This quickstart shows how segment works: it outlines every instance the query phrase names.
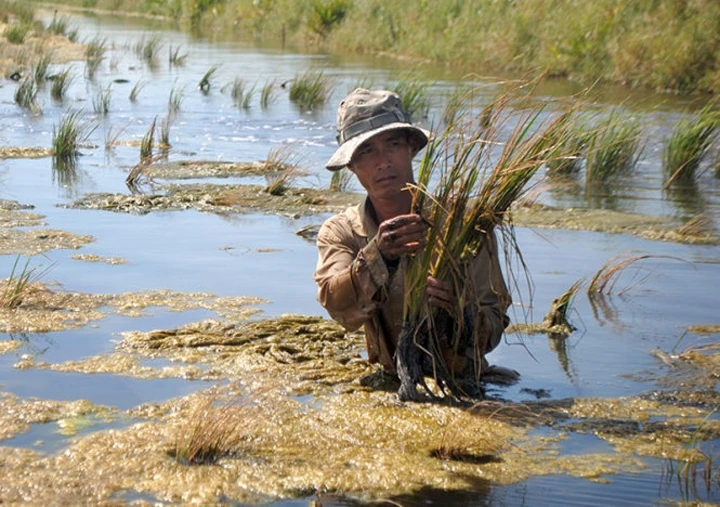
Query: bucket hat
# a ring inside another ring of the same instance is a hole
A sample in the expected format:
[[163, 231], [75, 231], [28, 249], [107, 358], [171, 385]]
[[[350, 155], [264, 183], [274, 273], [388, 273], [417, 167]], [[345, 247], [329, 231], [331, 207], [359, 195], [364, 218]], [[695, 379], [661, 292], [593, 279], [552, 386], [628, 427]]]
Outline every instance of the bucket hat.
[[418, 149], [424, 148], [428, 141], [430, 132], [412, 124], [410, 114], [403, 108], [401, 99], [397, 94], [391, 91], [383, 90], [372, 91], [359, 87], [349, 94], [339, 105], [337, 116], [337, 136], [338, 148], [326, 164], [326, 168], [332, 171], [341, 169], [349, 164], [356, 149], [365, 141], [373, 136], [385, 131], [395, 129], [405, 129], [418, 140]]

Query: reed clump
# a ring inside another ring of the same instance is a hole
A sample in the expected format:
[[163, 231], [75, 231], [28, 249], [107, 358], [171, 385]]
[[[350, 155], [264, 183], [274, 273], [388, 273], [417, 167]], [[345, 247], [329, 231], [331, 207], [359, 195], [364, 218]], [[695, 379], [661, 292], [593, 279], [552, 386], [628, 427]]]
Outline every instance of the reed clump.
[[[459, 124], [453, 124], [429, 142], [418, 170], [418, 182], [412, 189], [414, 211], [421, 214], [430, 225], [425, 248], [409, 258], [404, 273], [404, 324], [397, 347], [397, 366], [402, 385], [398, 394], [401, 399], [419, 399], [418, 385], [434, 397], [423, 377], [432, 376], [441, 393], [462, 397], [468, 393], [447, 363], [442, 351], [446, 347], [457, 351], [460, 344], [470, 343], [475, 350], [474, 357], [481, 358], [486, 350], [480, 326], [473, 322], [469, 310], [479, 303], [473, 299], [471, 268], [470, 262], [483, 247], [492, 249], [495, 230], [508, 231], [510, 226], [505, 220], [511, 206], [522, 194], [539, 169], [549, 160], [554, 159], [570, 130], [572, 111], [566, 110], [543, 114], [544, 104], [516, 111], [511, 105], [518, 99], [515, 92], [508, 92], [480, 113], [483, 123], [474, 118]], [[452, 313], [430, 306], [425, 289], [427, 275], [446, 281], [459, 303]], [[506, 248], [519, 251], [512, 235], [504, 233]], [[475, 368], [483, 368], [479, 360]], [[476, 379], [483, 372], [475, 371]], [[508, 126], [512, 132], [507, 136]]]
[[629, 174], [634, 168], [642, 153], [642, 130], [639, 120], [635, 118], [624, 116], [614, 109], [606, 119], [593, 127], [589, 127], [586, 134], [578, 140], [578, 144], [585, 144], [586, 155], [585, 160], [586, 182], [590, 185], [597, 183], [607, 183], [617, 176]]
[[38, 114], [42, 112], [41, 108], [37, 100], [37, 97], [39, 92], [37, 83], [33, 75], [30, 75], [22, 80], [18, 86], [14, 94], [14, 100], [20, 107], [34, 114]]
[[62, 102], [66, 96], [73, 79], [69, 69], [64, 69], [55, 76], [51, 85], [51, 97], [58, 102]]
[[429, 89], [431, 84], [417, 76], [406, 76], [399, 81], [393, 88], [393, 89], [401, 98], [405, 110], [416, 120], [426, 118], [430, 108]]
[[107, 116], [110, 110], [110, 107], [112, 95], [111, 85], [106, 86], [108, 87], [98, 89], [93, 97], [93, 109], [96, 114], [103, 116]]
[[97, 126], [82, 121], [82, 111], [71, 111], [62, 116], [57, 128], [53, 125], [52, 135], [53, 157], [56, 163], [62, 165], [76, 158], [80, 153], [80, 145], [85, 142]]
[[260, 94], [260, 105], [262, 110], [266, 110], [273, 101], [275, 100], [276, 82], [275, 80], [269, 80], [264, 83], [261, 89]]
[[152, 69], [157, 65], [159, 52], [162, 47], [162, 40], [159, 34], [152, 34], [147, 36], [143, 36], [135, 45], [134, 50], [136, 55], [148, 64]]
[[170, 44], [168, 52], [169, 67], [177, 66], [176, 67], [184, 66], [187, 60], [188, 54], [182, 52], [182, 47], [178, 45], [174, 47]]
[[330, 183], [329, 188], [330, 192], [347, 192], [350, 188], [351, 185], [354, 178], [353, 174], [348, 169], [344, 168], [333, 172]]
[[299, 169], [299, 164], [297, 160], [297, 155], [294, 149], [291, 145], [282, 145], [271, 150], [263, 165], [263, 170], [265, 173], [266, 186], [263, 190], [272, 195], [278, 196], [284, 195], [301, 173]]
[[701, 164], [707, 155], [713, 143], [718, 137], [720, 130], [720, 111], [715, 104], [708, 104], [698, 114], [683, 118], [675, 126], [664, 144], [662, 156], [663, 171], [666, 179], [664, 185], [665, 190], [674, 184], [686, 184], [694, 182]]
[[25, 263], [21, 265], [21, 256], [17, 256], [15, 260], [8, 278], [0, 282], [2, 289], [0, 293], [0, 309], [13, 309], [18, 307], [23, 303], [29, 292], [33, 291], [33, 284], [45, 276], [52, 266], [42, 269], [38, 266], [32, 267], [30, 265], [31, 258], [29, 256]]
[[169, 453], [178, 463], [188, 466], [208, 465], [213, 464], [223, 457], [232, 456], [239, 453], [253, 423], [253, 414], [249, 405], [249, 398], [242, 398], [237, 400], [221, 402], [214, 396], [208, 396], [199, 402], [197, 406], [190, 414], [185, 423], [178, 428], [173, 450]]
[[9, 43], [14, 44], [23, 44], [28, 34], [32, 28], [30, 24], [20, 23], [18, 24], [13, 24], [6, 27], [3, 32], [3, 35]]
[[153, 153], [154, 139], [157, 117], [155, 117], [152, 122], [149, 128], [143, 137], [141, 142], [140, 151], [140, 157], [141, 163], [151, 158]]
[[297, 74], [290, 84], [289, 97], [290, 101], [294, 103], [303, 110], [312, 110], [324, 105], [327, 101], [332, 91], [332, 86], [329, 77], [321, 70], [311, 69], [301, 73]]
[[198, 84], [198, 89], [200, 89], [203, 94], [208, 94], [210, 90], [211, 86], [212, 79], [219, 69], [221, 65], [213, 65], [207, 70], [200, 80]]

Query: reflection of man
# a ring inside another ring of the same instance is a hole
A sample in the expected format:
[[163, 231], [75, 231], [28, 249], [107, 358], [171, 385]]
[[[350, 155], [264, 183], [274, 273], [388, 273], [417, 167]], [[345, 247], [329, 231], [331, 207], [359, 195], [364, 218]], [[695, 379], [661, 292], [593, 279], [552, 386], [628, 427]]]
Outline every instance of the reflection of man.
[[[339, 148], [325, 165], [331, 171], [349, 167], [368, 194], [364, 202], [328, 219], [320, 229], [317, 241], [319, 257], [314, 277], [319, 287], [318, 299], [333, 318], [350, 331], [364, 325], [369, 361], [381, 363], [387, 371], [396, 372], [395, 351], [403, 324], [403, 283], [404, 255], [420, 250], [424, 246], [428, 225], [420, 215], [411, 213], [411, 194], [406, 189], [407, 184], [414, 182], [412, 159], [428, 142], [429, 132], [412, 124], [397, 95], [391, 92], [356, 89], [340, 103], [337, 118]], [[448, 350], [444, 357], [454, 373], [476, 379], [489, 370], [483, 355], [496, 347], [508, 322], [506, 312], [510, 299], [500, 268], [493, 235], [472, 261], [475, 318], [473, 322], [482, 331], [475, 334], [481, 342], [481, 357], [476, 357], [474, 345]], [[429, 303], [448, 310], [457, 304], [449, 284], [428, 276], [426, 288]], [[493, 366], [495, 373], [517, 377], [517, 373]]]

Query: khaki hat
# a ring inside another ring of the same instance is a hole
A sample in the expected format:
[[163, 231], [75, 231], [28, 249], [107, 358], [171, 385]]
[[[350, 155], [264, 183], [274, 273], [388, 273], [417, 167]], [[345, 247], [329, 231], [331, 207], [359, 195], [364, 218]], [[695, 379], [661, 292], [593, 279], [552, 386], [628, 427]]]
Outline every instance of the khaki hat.
[[396, 93], [384, 90], [375, 91], [359, 88], [349, 94], [339, 105], [337, 116], [338, 141], [339, 147], [326, 164], [326, 168], [332, 171], [341, 169], [349, 164], [356, 149], [365, 141], [373, 136], [385, 131], [393, 129], [405, 129], [419, 141], [418, 149], [423, 148], [427, 143], [431, 132], [416, 126], [412, 125], [410, 115], [402, 106], [401, 99]]

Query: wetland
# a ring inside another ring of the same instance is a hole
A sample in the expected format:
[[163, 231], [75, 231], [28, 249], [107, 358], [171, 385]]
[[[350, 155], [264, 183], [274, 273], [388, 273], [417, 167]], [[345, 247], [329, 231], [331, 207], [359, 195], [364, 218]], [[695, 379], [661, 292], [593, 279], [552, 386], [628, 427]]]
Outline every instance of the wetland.
[[[1, 85], [0, 214], [0, 293], [8, 297], [22, 289], [22, 296], [0, 309], [0, 501], [8, 503], [347, 505], [387, 504], [422, 505], [552, 504], [571, 498], [583, 505], [601, 500], [615, 505], [717, 503], [720, 496], [718, 396], [718, 316], [720, 183], [711, 170], [702, 172], [694, 186], [663, 192], [660, 165], [662, 144], [673, 124], [688, 111], [682, 99], [607, 91], [587, 108], [604, 110], [622, 106], [644, 121], [646, 146], [637, 168], [613, 186], [578, 190], [578, 181], [551, 186], [532, 202], [520, 203], [512, 215], [527, 274], [513, 281], [513, 326], [489, 361], [521, 371], [521, 380], [512, 386], [489, 384], [486, 398], [475, 402], [402, 403], [397, 400], [396, 385], [366, 360], [362, 333], [349, 333], [330, 320], [315, 300], [313, 231], [328, 215], [360, 201], [359, 187], [330, 192], [330, 175], [321, 168], [333, 150], [335, 103], [368, 75], [378, 87], [396, 84], [398, 62], [339, 58], [188, 37], [153, 21], [67, 13], [85, 47], [101, 34], [107, 51], [90, 77], [85, 54], [71, 41], [49, 68], [53, 74], [69, 68], [76, 76], [63, 101], [54, 100], [46, 88], [38, 92], [36, 111], [20, 107], [13, 97], [19, 84], [8, 76], [20, 66], [28, 73], [36, 60], [10, 56]], [[93, 127], [74, 164], [58, 164], [51, 149], [53, 133], [68, 110], [80, 110]], [[327, 105], [307, 110], [290, 101], [280, 84], [308, 69], [321, 68], [334, 82]], [[162, 157], [145, 164], [138, 149], [156, 117], [170, 116], [171, 91], [184, 97], [170, 124], [169, 145]], [[279, 193], [268, 191], [277, 172], [266, 169], [271, 152], [279, 146], [292, 146], [301, 157], [297, 177]], [[535, 327], [559, 296], [578, 282], [568, 314], [573, 330], [559, 337]], [[272, 103], [238, 107], [226, 87], [240, 76], [249, 83], [275, 82]], [[631, 255], [645, 257], [618, 274], [611, 290], [595, 297], [587, 291], [588, 281], [611, 259]], [[154, 33], [167, 49], [182, 47], [188, 58], [182, 66], [144, 60], [134, 47]], [[427, 121], [430, 126], [456, 84], [430, 66], [420, 69], [432, 98]], [[551, 82], [538, 87], [538, 99], [565, 96], [565, 86]], [[501, 81], [474, 82], [488, 101], [502, 86]], [[93, 104], [101, 90], [112, 90], [107, 114]], [[218, 67], [206, 92], [197, 85], [213, 65]], [[125, 181], [140, 163], [143, 176], [134, 187]], [[49, 25], [54, 13], [39, 11], [37, 17]], [[144, 84], [135, 101], [129, 95], [138, 81]], [[699, 215], [702, 227], [687, 227]]]

